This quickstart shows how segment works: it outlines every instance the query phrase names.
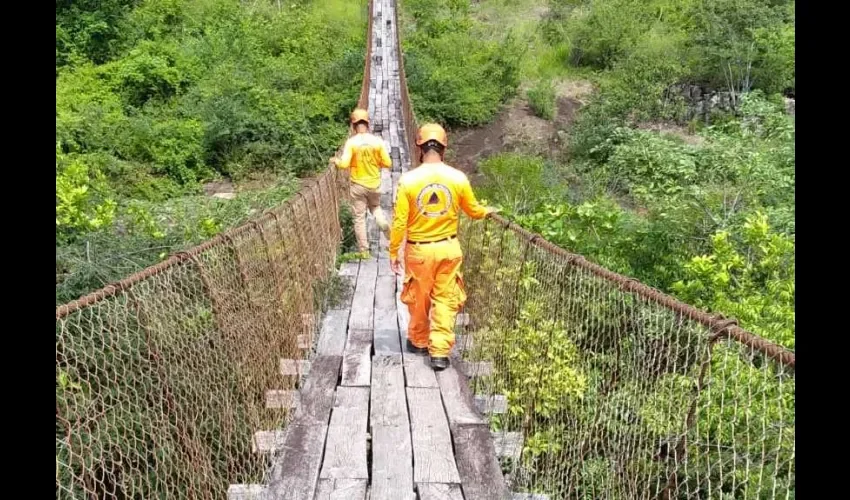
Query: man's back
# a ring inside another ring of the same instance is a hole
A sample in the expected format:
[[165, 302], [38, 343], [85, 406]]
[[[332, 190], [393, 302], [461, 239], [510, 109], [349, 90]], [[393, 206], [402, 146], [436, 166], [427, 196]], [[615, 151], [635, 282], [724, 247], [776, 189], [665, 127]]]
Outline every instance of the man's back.
[[407, 172], [400, 177], [398, 185], [398, 198], [396, 208], [398, 216], [403, 216], [401, 221], [406, 222], [407, 238], [412, 241], [434, 241], [445, 238], [456, 236], [460, 209], [476, 220], [485, 216], [489, 211], [477, 202], [475, 198], [466, 175], [462, 172], [443, 163], [424, 163], [415, 169]]
[[377, 189], [381, 185], [380, 168], [390, 168], [391, 161], [384, 142], [381, 138], [370, 133], [360, 133], [349, 138], [344, 147], [343, 154], [337, 165], [341, 169], [350, 168], [351, 181], [371, 189]]

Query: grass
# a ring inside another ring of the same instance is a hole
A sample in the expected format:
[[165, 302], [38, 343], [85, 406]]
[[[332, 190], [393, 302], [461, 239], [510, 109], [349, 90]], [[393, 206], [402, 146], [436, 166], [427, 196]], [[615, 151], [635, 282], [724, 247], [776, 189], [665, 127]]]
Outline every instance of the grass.
[[570, 70], [564, 63], [569, 52], [569, 47], [549, 47], [544, 39], [540, 21], [548, 10], [548, 0], [484, 0], [470, 5], [473, 17], [491, 27], [496, 27], [500, 29], [489, 29], [482, 33], [483, 37], [500, 38], [509, 34], [521, 40], [525, 49], [520, 68], [520, 75], [524, 82], [546, 79], [562, 78], [570, 76]]

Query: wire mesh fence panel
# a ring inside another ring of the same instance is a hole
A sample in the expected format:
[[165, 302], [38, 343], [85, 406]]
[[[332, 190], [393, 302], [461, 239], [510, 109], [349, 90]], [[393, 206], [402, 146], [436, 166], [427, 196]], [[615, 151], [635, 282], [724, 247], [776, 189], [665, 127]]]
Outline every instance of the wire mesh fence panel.
[[472, 380], [472, 392], [487, 399], [505, 397], [505, 412], [492, 411], [488, 419], [498, 442], [516, 442], [517, 452], [503, 454], [503, 468], [515, 490], [546, 494], [553, 498], [612, 499], [699, 498], [784, 498], [793, 496], [793, 371], [732, 339], [718, 344], [716, 330], [701, 321], [575, 264], [573, 255], [552, 252], [521, 232], [502, 224], [486, 221], [463, 224], [462, 238], [465, 250], [464, 277], [469, 297], [465, 309], [471, 321], [463, 328], [465, 361], [492, 363], [493, 370]]
[[280, 358], [297, 359], [308, 351], [299, 346], [299, 337], [313, 338], [321, 305], [316, 297], [332, 271], [339, 239], [336, 175], [328, 171], [291, 202], [257, 220], [103, 290], [57, 309], [56, 353], [57, 445], [56, 498], [222, 498], [231, 483], [263, 483], [270, 458], [256, 451], [252, 438], [256, 431], [283, 427], [291, 408], [266, 408], [266, 390], [294, 389], [298, 380], [279, 374]]
[[695, 410], [695, 424], [689, 433], [687, 443], [688, 461], [680, 471], [675, 485], [681, 496], [708, 498], [762, 499], [769, 498], [789, 499], [795, 497], [795, 377], [793, 369], [768, 358], [761, 352], [732, 339], [724, 338], [714, 344], [711, 361], [707, 366], [705, 380]]

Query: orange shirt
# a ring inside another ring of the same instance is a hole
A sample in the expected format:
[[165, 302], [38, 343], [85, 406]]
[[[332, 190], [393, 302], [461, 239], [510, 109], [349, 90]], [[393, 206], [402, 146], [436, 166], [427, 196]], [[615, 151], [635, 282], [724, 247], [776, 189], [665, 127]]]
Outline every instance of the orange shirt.
[[408, 241], [436, 241], [457, 235], [460, 210], [464, 211], [472, 219], [481, 219], [492, 211], [480, 204], [475, 197], [467, 177], [462, 172], [441, 162], [439, 163], [423, 163], [418, 167], [403, 174], [398, 181], [397, 194], [389, 247], [390, 259], [397, 259], [399, 249], [406, 233]]
[[381, 138], [369, 133], [361, 133], [350, 137], [345, 144], [342, 156], [337, 164], [338, 168], [343, 169], [350, 168], [350, 181], [370, 189], [378, 189], [381, 184], [380, 168], [391, 168], [391, 160], [384, 142]]

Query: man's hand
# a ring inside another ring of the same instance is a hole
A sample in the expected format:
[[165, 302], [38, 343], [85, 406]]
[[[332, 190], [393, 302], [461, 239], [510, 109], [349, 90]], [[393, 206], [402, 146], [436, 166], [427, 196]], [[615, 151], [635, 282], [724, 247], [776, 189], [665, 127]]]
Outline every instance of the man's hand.
[[330, 164], [336, 167], [337, 165], [338, 167], [339, 160], [340, 159], [334, 156], [335, 157], [330, 158]]
[[488, 216], [491, 215], [496, 214], [501, 212], [501, 209], [494, 207], [488, 207]]
[[395, 258], [397, 259], [392, 259], [390, 263], [391, 267], [391, 270], [397, 275], [403, 275], [403, 269], [399, 260], [399, 259]]

